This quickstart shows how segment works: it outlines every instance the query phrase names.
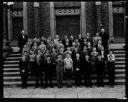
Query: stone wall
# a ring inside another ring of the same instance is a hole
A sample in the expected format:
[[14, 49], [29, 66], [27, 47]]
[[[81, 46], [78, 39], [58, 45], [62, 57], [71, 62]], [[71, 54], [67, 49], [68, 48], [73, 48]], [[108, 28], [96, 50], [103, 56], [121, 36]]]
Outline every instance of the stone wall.
[[102, 14], [101, 12], [102, 16], [102, 20], [103, 28], [107, 31], [105, 32], [109, 33], [109, 14], [108, 10], [109, 12], [108, 7], [108, 2], [102, 2]]
[[28, 18], [28, 34], [30, 38], [36, 37], [35, 36], [35, 32], [34, 19], [34, 9], [33, 4], [35, 3], [31, 2], [28, 2], [27, 5], [27, 9], [28, 7], [27, 11], [28, 15], [27, 14]]
[[96, 32], [96, 11], [95, 2], [86, 2], [86, 32], [91, 34], [91, 36], [94, 36]]
[[[40, 2], [39, 11], [39, 36], [43, 36], [41, 35], [48, 37], [50, 34], [51, 36], [50, 31], [50, 9], [49, 5], [50, 7], [50, 2]], [[96, 17], [96, 9], [95, 2], [86, 2], [86, 7], [85, 5], [86, 11], [85, 10], [86, 18], [86, 32], [91, 34], [91, 36], [94, 36], [97, 30]], [[34, 19], [34, 11], [33, 2], [28, 2], [28, 32], [30, 37], [34, 37], [35, 36]], [[109, 22], [108, 11], [108, 2], [102, 2], [102, 8], [101, 12], [102, 18], [102, 22], [103, 26], [108, 33], [109, 31], [109, 27], [108, 20]], [[54, 2], [54, 7], [57, 8], [62, 8], [66, 7], [67, 8], [72, 7], [70, 8], [80, 7], [80, 2]]]
[[54, 6], [55, 8], [60, 7], [80, 7], [81, 6], [81, 2], [54, 2]]
[[43, 36], [41, 35], [48, 37], [50, 34], [50, 2], [40, 2], [40, 7], [39, 12], [40, 22], [39, 27], [40, 25], [40, 36]]

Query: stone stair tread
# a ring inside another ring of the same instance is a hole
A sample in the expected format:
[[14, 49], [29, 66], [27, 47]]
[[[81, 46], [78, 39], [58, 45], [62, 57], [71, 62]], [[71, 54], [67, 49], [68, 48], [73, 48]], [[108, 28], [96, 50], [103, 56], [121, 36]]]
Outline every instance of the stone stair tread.
[[13, 53], [13, 52], [9, 55], [22, 55], [19, 53]]
[[[18, 49], [18, 47], [15, 47], [14, 49], [15, 51], [10, 54], [3, 63], [4, 65], [3, 64], [4, 69], [3, 67], [4, 74], [3, 72], [4, 78], [3, 76], [4, 82], [4, 87], [7, 86], [19, 86], [17, 85], [21, 86], [21, 79], [19, 65], [19, 60], [21, 59], [21, 55], [18, 51], [17, 53]], [[126, 84], [125, 83], [125, 75], [126, 77], [125, 72], [125, 53], [126, 53], [125, 49], [122, 48], [124, 47], [120, 48], [122, 47], [118, 47], [120, 46], [122, 46], [121, 44], [118, 46], [118, 45], [117, 43], [116, 46], [119, 48], [116, 48], [115, 45], [113, 45], [111, 45], [115, 47], [114, 48], [112, 48], [115, 54], [116, 59], [115, 64], [115, 82], [117, 86], [117, 84], [122, 85]], [[30, 75], [29, 77], [28, 82], [29, 85], [34, 85], [35, 83], [35, 76], [34, 79], [30, 79]], [[104, 79], [104, 82], [105, 84], [108, 83], [108, 76], [106, 72]], [[96, 83], [96, 75], [95, 75], [93, 76], [92, 77], [92, 82]], [[57, 83], [56, 78], [56, 76], [54, 76], [53, 81], [53, 83]], [[73, 82], [74, 84], [74, 79], [72, 80]], [[63, 82], [65, 83], [65, 79]]]
[[115, 67], [125, 67], [127, 65], [123, 64], [125, 65], [115, 65]]
[[12, 76], [14, 77], [10, 76], [8, 77], [4, 77], [4, 79], [21, 79], [21, 77], [19, 76]]
[[125, 51], [124, 53], [115, 53], [115, 55], [125, 55]]
[[4, 61], [4, 64], [9, 63], [14, 63], [12, 62], [19, 63], [19, 61], [15, 60], [17, 61], [8, 60], [10, 61]]
[[[11, 85], [21, 84], [21, 81], [16, 81], [18, 82], [14, 81], [10, 82], [6, 81], [4, 81], [4, 85], [6, 85], [6, 84], [8, 85], [11, 84], [9, 85], [13, 84]], [[118, 79], [115, 79], [115, 83], [118, 82], [125, 82], [125, 80], [121, 79], [122, 80]], [[28, 84], [35, 84], [35, 81], [28, 81]], [[104, 82], [108, 82], [107, 78], [105, 81], [104, 79]], [[92, 82], [96, 82], [96, 80], [92, 80]], [[53, 83], [58, 83], [55, 81], [53, 81]], [[63, 83], [66, 83], [66, 81], [63, 81]], [[71, 81], [74, 83], [74, 80]]]
[[123, 63], [124, 65], [125, 61], [115, 61], [115, 63]]
[[125, 69], [115, 69], [116, 72], [125, 72]]
[[21, 59], [21, 57], [11, 57], [9, 56], [5, 59]]
[[19, 68], [4, 68], [3, 70], [5, 71], [6, 69], [6, 71], [13, 70], [19, 70]]
[[4, 66], [19, 66], [19, 64], [11, 64], [7, 65], [9, 64], [4, 64]]
[[20, 75], [20, 71], [16, 72], [5, 72], [2, 74], [6, 75], [11, 74], [9, 75], [18, 74]]

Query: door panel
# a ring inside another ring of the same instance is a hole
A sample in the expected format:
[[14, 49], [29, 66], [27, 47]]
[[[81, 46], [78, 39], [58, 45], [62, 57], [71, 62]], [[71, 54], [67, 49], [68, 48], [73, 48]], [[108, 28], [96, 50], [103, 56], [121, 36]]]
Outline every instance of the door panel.
[[73, 35], [76, 39], [77, 36], [80, 32], [80, 16], [57, 16], [56, 19], [56, 28], [57, 34], [60, 36], [61, 40], [64, 36], [65, 35], [67, 34], [69, 38], [70, 35]]
[[18, 40], [18, 36], [21, 34], [21, 30], [23, 30], [23, 18], [21, 17], [14, 17], [12, 18], [13, 32], [13, 40]]
[[113, 15], [113, 19], [114, 33], [114, 37], [117, 38], [121, 38], [125, 37], [124, 30], [124, 15], [122, 14], [115, 14]]

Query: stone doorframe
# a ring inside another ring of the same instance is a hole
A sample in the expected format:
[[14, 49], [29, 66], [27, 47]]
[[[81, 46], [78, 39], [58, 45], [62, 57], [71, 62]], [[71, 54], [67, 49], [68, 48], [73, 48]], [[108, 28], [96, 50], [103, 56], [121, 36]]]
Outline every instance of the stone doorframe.
[[[55, 10], [54, 6], [54, 2], [50, 2], [50, 28], [51, 36], [54, 38], [56, 34], [56, 18], [55, 15], [56, 17], [55, 12], [54, 10]], [[86, 16], [85, 11], [85, 2], [81, 2], [80, 15], [80, 32], [84, 38], [86, 35], [86, 18], [85, 14]]]

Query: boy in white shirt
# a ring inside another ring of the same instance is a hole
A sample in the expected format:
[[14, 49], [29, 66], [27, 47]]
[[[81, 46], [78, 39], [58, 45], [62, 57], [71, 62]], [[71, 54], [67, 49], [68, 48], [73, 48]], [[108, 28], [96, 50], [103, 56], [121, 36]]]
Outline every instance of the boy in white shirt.
[[64, 60], [64, 72], [66, 73], [67, 85], [67, 86], [71, 86], [71, 77], [73, 70], [73, 60], [71, 58], [69, 52], [68, 54], [67, 52], [66, 57]]
[[114, 55], [112, 50], [110, 50], [108, 55], [107, 56], [108, 60], [107, 64], [108, 72], [109, 86], [112, 87], [114, 86], [115, 80], [115, 55]]

